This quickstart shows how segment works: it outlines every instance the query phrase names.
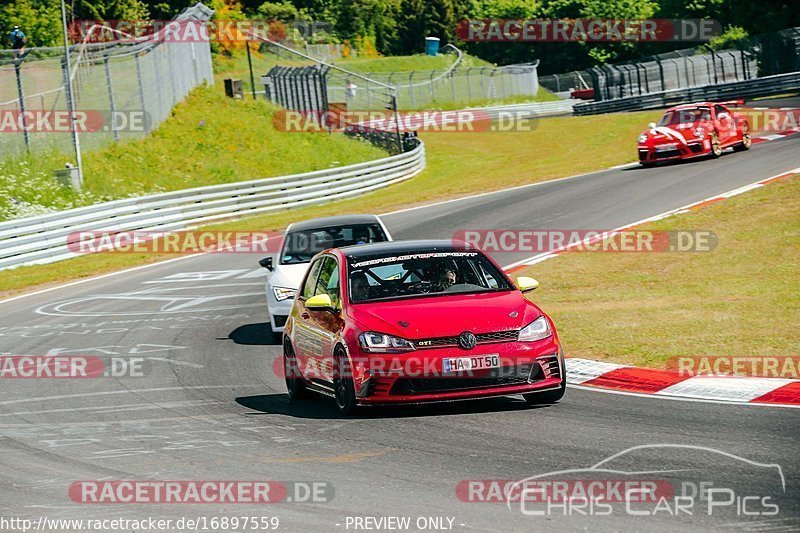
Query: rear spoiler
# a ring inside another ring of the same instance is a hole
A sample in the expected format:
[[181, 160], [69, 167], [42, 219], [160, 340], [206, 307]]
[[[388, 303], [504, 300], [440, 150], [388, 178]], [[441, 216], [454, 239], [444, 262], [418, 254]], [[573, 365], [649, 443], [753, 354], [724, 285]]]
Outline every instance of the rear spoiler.
[[739, 99], [723, 101], [715, 102], [716, 103], [728, 106], [736, 107], [737, 106], [742, 106], [746, 103], [744, 98], [737, 98]]

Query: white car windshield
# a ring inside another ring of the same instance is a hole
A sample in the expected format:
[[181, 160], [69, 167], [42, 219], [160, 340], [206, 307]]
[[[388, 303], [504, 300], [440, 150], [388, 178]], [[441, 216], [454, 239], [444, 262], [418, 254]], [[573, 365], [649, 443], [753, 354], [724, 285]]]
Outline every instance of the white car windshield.
[[286, 234], [280, 257], [280, 264], [295, 264], [308, 263], [318, 253], [330, 248], [387, 241], [388, 240], [380, 224], [376, 223], [357, 224], [293, 231]]

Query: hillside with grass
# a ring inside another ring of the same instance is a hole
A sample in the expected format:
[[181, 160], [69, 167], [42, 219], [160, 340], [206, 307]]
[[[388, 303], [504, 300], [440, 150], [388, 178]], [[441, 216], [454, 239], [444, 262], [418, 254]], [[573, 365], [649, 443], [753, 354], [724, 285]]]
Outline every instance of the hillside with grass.
[[100, 151], [84, 152], [84, 191], [80, 194], [58, 184], [52, 175], [52, 169], [64, 167], [65, 155], [58, 153], [48, 153], [22, 160], [7, 160], [0, 163], [0, 220], [71, 208], [124, 197], [318, 170], [385, 157], [386, 153], [366, 142], [338, 135], [277, 132], [273, 124], [273, 117], [278, 108], [265, 100], [234, 100], [225, 97], [220, 86], [199, 88], [173, 110], [171, 117], [147, 138], [110, 145]]

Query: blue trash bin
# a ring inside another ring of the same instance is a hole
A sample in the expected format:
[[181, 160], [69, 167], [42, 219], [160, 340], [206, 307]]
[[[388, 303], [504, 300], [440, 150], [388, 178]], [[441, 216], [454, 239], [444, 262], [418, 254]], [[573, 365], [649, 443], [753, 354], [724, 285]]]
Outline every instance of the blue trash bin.
[[436, 37], [426, 37], [426, 55], [432, 56], [436, 56], [438, 54], [440, 43], [440, 39]]

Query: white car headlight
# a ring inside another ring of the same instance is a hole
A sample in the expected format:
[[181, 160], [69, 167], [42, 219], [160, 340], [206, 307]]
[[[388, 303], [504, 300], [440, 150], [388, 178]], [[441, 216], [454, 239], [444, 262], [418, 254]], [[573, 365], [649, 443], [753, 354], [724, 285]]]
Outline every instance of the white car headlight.
[[638, 139], [638, 142], [641, 143], [646, 143], [648, 139], [647, 135], [645, 134], [641, 134]]
[[359, 342], [363, 350], [367, 352], [380, 353], [397, 353], [415, 350], [413, 343], [405, 339], [401, 338], [374, 332], [364, 332], [359, 337]]
[[294, 288], [280, 287], [275, 286], [277, 287], [273, 287], [273, 292], [275, 297], [277, 301], [281, 301], [295, 297], [297, 291], [298, 290]]
[[552, 335], [552, 331], [547, 320], [544, 315], [543, 315], [538, 318], [520, 330], [518, 337], [518, 341], [524, 341], [528, 342], [541, 340], [549, 337]]

